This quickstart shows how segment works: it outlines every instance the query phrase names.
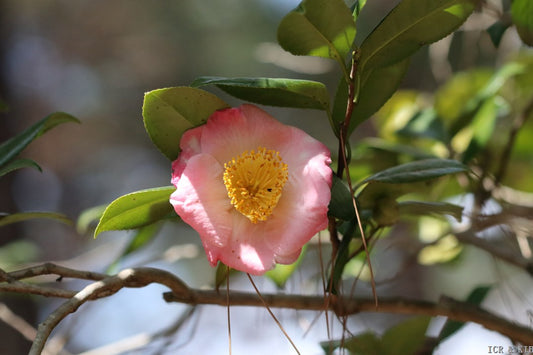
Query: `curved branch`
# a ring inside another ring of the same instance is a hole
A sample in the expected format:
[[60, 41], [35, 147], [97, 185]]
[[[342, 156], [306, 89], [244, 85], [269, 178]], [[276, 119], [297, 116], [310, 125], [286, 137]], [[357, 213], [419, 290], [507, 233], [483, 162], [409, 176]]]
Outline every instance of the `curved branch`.
[[[126, 287], [143, 287], [155, 282], [166, 286], [172, 291], [162, 294], [166, 302], [177, 302], [194, 305], [207, 304], [228, 306], [227, 294], [212, 290], [201, 290], [189, 288], [183, 281], [170, 272], [152, 268], [144, 268], [126, 269], [113, 276], [70, 269], [52, 264], [46, 264], [8, 273], [0, 270], [0, 290], [9, 290], [13, 292], [43, 294], [47, 296], [70, 297], [43, 322], [39, 324], [36, 337], [29, 354], [37, 355], [41, 353], [50, 334], [57, 324], [69, 314], [74, 312], [87, 301], [109, 296]], [[533, 344], [533, 330], [510, 321], [474, 305], [444, 297], [437, 303], [418, 300], [411, 300], [399, 298], [381, 299], [377, 307], [374, 298], [325, 297], [321, 295], [307, 296], [301, 295], [263, 294], [261, 300], [256, 293], [234, 292], [229, 294], [229, 304], [233, 306], [245, 306], [264, 307], [265, 302], [269, 307], [319, 311], [332, 310], [339, 316], [346, 316], [364, 312], [371, 312], [415, 315], [444, 316], [460, 322], [473, 322], [500, 333], [519, 343], [526, 344]], [[101, 279], [91, 283], [78, 292], [62, 290], [53, 294], [50, 287], [43, 287], [18, 281], [20, 279], [53, 273], [61, 277], [70, 277], [86, 279]]]
[[170, 288], [174, 294], [181, 296], [190, 293], [188, 287], [178, 278], [169, 272], [163, 270], [150, 268], [139, 268], [135, 269], [127, 269], [120, 272], [118, 274], [90, 284], [64, 303], [48, 316], [46, 320], [39, 324], [37, 334], [29, 353], [31, 355], [40, 355], [48, 338], [53, 329], [69, 314], [74, 312], [87, 301], [109, 296], [117, 292], [124, 287], [143, 287], [152, 283], [160, 283]]

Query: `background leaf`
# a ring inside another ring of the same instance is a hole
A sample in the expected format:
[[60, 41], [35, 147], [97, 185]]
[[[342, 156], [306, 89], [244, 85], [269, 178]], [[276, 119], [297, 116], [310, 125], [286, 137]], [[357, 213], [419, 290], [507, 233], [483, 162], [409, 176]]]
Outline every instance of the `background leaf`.
[[51, 129], [63, 123], [70, 122], [80, 122], [78, 119], [64, 112], [57, 112], [49, 115], [17, 135], [0, 144], [0, 167], [4, 166], [12, 159], [28, 146], [32, 141]]
[[41, 172], [42, 172], [42, 170], [40, 166], [34, 161], [30, 159], [18, 159], [9, 162], [4, 166], [0, 169], [0, 177], [7, 174], [7, 173], [23, 168], [29, 167], [34, 168]]
[[427, 316], [422, 316], [409, 319], [393, 327], [386, 331], [382, 338], [382, 346], [383, 354], [388, 354], [392, 355], [399, 354], [416, 354], [416, 352], [423, 344], [425, 340], [425, 334], [429, 324], [431, 317]]
[[291, 79], [273, 78], [234, 78], [212, 77], [200, 77], [193, 81], [191, 86], [198, 87], [208, 85], [215, 85], [229, 94], [240, 99], [260, 104], [275, 106], [301, 108], [308, 108], [326, 110], [329, 108], [329, 94], [324, 84], [315, 81]]
[[145, 94], [142, 111], [145, 128], [152, 141], [161, 152], [170, 160], [175, 160], [180, 152], [179, 143], [184, 132], [189, 129], [204, 124], [214, 111], [228, 107], [226, 103], [214, 95], [203, 90], [189, 87], [174, 87], [161, 89], [151, 91]]
[[72, 222], [66, 215], [58, 213], [50, 212], [23, 212], [19, 213], [9, 214], [4, 214], [0, 215], [0, 227], [3, 226], [14, 223], [26, 221], [32, 219], [51, 219], [66, 224], [72, 224]]
[[299, 257], [294, 263], [286, 265], [287, 264], [276, 264], [275, 268], [266, 272], [265, 276], [266, 276], [274, 282], [279, 289], [283, 288], [290, 277], [297, 269], [301, 263], [305, 255], [306, 251], [307, 245], [304, 245], [301, 252]]
[[367, 71], [373, 68], [385, 67], [398, 62], [411, 55], [424, 45], [432, 43], [444, 37], [454, 31], [465, 21], [475, 8], [477, 0], [403, 0], [392, 10], [362, 43], [360, 47], [361, 56], [359, 62], [362, 71]]
[[379, 182], [396, 184], [397, 183], [408, 183], [428, 180], [445, 175], [468, 171], [468, 167], [455, 160], [445, 159], [425, 159], [404, 164], [384, 170], [373, 175], [364, 180], [364, 182]]
[[97, 237], [101, 232], [113, 230], [122, 230], [138, 228], [148, 225], [164, 218], [172, 214], [174, 210], [169, 201], [170, 194], [175, 191], [175, 187], [169, 186], [144, 190], [135, 192], [122, 196], [115, 200], [106, 208], [94, 233], [94, 237]]
[[449, 215], [453, 217], [460, 222], [462, 218], [463, 207], [454, 204], [442, 202], [435, 202], [413, 201], [403, 201], [398, 203], [399, 211], [401, 214], [418, 215], [416, 216], [427, 215]]
[[344, 68], [345, 58], [350, 51], [356, 32], [355, 22], [349, 9], [342, 0], [303, 0], [299, 6], [284, 17], [279, 25], [277, 35], [279, 44], [287, 51], [296, 55], [305, 55], [329, 58], [337, 60]]
[[523, 42], [529, 46], [533, 46], [533, 1], [529, 0], [513, 0], [511, 7], [511, 14], [512, 20], [516, 27], [518, 33]]

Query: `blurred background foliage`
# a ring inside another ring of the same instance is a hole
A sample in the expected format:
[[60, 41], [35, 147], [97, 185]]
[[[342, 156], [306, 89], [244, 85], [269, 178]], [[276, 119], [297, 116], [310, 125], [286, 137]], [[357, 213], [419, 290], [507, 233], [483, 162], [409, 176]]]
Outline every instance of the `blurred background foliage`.
[[[333, 94], [340, 74], [331, 62], [318, 58], [294, 57], [282, 51], [276, 43], [276, 28], [282, 18], [298, 1], [270, 0], [92, 1], [0, 0], [0, 142], [18, 133], [54, 111], [64, 111], [78, 118], [82, 124], [61, 125], [32, 143], [21, 156], [35, 160], [43, 170], [21, 169], [0, 179], [0, 211], [11, 213], [25, 211], [62, 212], [74, 221], [87, 209], [105, 204], [131, 191], [170, 184], [170, 165], [149, 140], [143, 126], [141, 108], [144, 92], [159, 88], [190, 84], [196, 77], [213, 75], [232, 77], [254, 76], [300, 78], [324, 82]], [[453, 158], [496, 175], [513, 123], [533, 96], [533, 56], [525, 50], [514, 28], [504, 31], [497, 46], [487, 29], [508, 16], [509, 1], [489, 0], [456, 33], [415, 53], [401, 88], [386, 105], [352, 134], [352, 180], [358, 182], [379, 171], [421, 157]], [[379, 295], [437, 299], [442, 293], [463, 299], [478, 285], [492, 285], [485, 306], [529, 325], [531, 278], [474, 247], [462, 245], [447, 229], [467, 222], [456, 217], [453, 207], [437, 206], [452, 218], [429, 216], [415, 219], [408, 216], [425, 214], [420, 206], [404, 203], [411, 200], [452, 202], [465, 208], [466, 216], [475, 209], [475, 194], [462, 195], [470, 182], [448, 177], [432, 182], [401, 186], [367, 185], [359, 197], [381, 228], [372, 259]], [[198, 287], [214, 283], [214, 271], [208, 266], [196, 234], [178, 223], [156, 225], [136, 239], [145, 249], [128, 248], [133, 232], [112, 232], [93, 241], [91, 227], [81, 233], [72, 225], [41, 219], [12, 224], [0, 228], [0, 267], [9, 270], [27, 263], [54, 261], [82, 269], [105, 271], [131, 266], [150, 265], [172, 270], [191, 285]], [[150, 287], [143, 291], [125, 292], [86, 307], [59, 328], [55, 337], [67, 343], [65, 353], [78, 353], [137, 334], [170, 328], [187, 307], [164, 304], [160, 299], [161, 289]], [[225, 309], [205, 307], [209, 311], [197, 314], [193, 325], [153, 344], [139, 353], [203, 350], [207, 353], [226, 353]], [[232, 319], [235, 354], [244, 349], [268, 349], [267, 353], [285, 353], [289, 348], [264, 310], [240, 310]], [[532, 118], [520, 128], [502, 183], [528, 199], [533, 190]], [[336, 139], [324, 114], [315, 110], [266, 108], [281, 121], [300, 127], [336, 151]], [[470, 353], [484, 349], [488, 339], [504, 346], [509, 340], [471, 324], [438, 349], [439, 353]], [[320, 293], [321, 285], [316, 261], [320, 253], [316, 244], [311, 244], [299, 262], [301, 266], [285, 286], [287, 291]], [[58, 301], [1, 294], [0, 299], [34, 325], [41, 321]], [[369, 33], [398, 1], [368, 1], [357, 23], [359, 40]], [[343, 276], [347, 286], [360, 277], [355, 294], [370, 295], [369, 273], [361, 254], [346, 265]], [[374, 330], [380, 334], [403, 318], [372, 314], [348, 321], [352, 333]], [[0, 353], [26, 353], [30, 343], [0, 322], [0, 335], [13, 341], [0, 343]], [[327, 339], [324, 324], [311, 326], [299, 349], [307, 354], [321, 354], [319, 342]], [[300, 335], [312, 324], [314, 314], [286, 312], [281, 315], [291, 321], [286, 327]], [[508, 229], [492, 228], [483, 232], [497, 244], [517, 246]], [[485, 214], [500, 212], [501, 206], [490, 199], [482, 206]], [[260, 286], [265, 293], [283, 284], [264, 279]], [[249, 289], [247, 281], [236, 277], [231, 287]], [[241, 102], [213, 88], [226, 102], [237, 105]], [[248, 326], [250, 317], [258, 321], [262, 336]], [[349, 251], [361, 248], [354, 239]], [[403, 222], [389, 228], [401, 216]], [[325, 245], [321, 256], [330, 255]], [[142, 298], [143, 310], [136, 304]]]

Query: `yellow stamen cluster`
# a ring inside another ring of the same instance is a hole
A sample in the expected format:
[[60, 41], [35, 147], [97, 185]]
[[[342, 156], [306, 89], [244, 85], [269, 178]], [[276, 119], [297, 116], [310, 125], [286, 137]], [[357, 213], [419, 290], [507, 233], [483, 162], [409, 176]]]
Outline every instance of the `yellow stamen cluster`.
[[233, 158], [224, 165], [225, 169], [223, 178], [231, 203], [238, 211], [249, 219], [253, 223], [260, 221], [265, 221], [272, 213], [279, 200], [284, 186], [288, 178], [288, 166], [282, 160], [277, 151], [260, 147], [255, 151], [246, 151], [236, 158]]

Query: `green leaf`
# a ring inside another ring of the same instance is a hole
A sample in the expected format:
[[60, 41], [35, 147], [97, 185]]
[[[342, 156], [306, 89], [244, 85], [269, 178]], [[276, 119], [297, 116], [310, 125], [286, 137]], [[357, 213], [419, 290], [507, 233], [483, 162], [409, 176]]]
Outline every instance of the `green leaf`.
[[449, 215], [453, 217], [460, 222], [462, 218], [463, 207], [454, 204], [441, 202], [434, 202], [412, 201], [403, 201], [398, 203], [399, 211], [402, 214], [415, 215], [419, 216], [424, 215]]
[[466, 150], [463, 154], [462, 161], [466, 164], [479, 152], [485, 148], [493, 134], [498, 116], [498, 107], [495, 99], [491, 97], [483, 102], [474, 115], [472, 123], [473, 136]]
[[335, 217], [343, 220], [348, 221], [355, 217], [355, 211], [351, 194], [349, 188], [343, 181], [343, 180], [334, 175], [333, 176], [331, 192], [331, 199], [330, 203], [328, 207], [328, 214]]
[[448, 142], [449, 138], [448, 133], [442, 121], [433, 108], [429, 108], [416, 112], [415, 114], [403, 128], [397, 131], [397, 134], [408, 137], [419, 138], [427, 138], [443, 142]]
[[7, 174], [8, 173], [18, 169], [29, 167], [34, 168], [42, 172], [42, 170], [40, 166], [34, 161], [30, 159], [18, 159], [7, 163], [6, 165], [1, 168], [0, 169], [0, 177]]
[[341, 347], [349, 350], [350, 354], [359, 355], [385, 355], [408, 354], [416, 354], [423, 344], [425, 340], [425, 334], [431, 318], [427, 316], [420, 316], [422, 317], [411, 318], [391, 328], [380, 338], [371, 332], [366, 332], [347, 339], [319, 343], [327, 354], [333, 353], [331, 351]]
[[203, 90], [189, 87], [173, 87], [150, 91], [145, 94], [142, 111], [145, 128], [156, 147], [170, 160], [175, 160], [180, 152], [179, 144], [182, 136], [185, 131], [191, 128], [204, 124], [214, 111], [228, 107], [228, 105], [216, 96]]
[[511, 7], [511, 16], [512, 20], [516, 27], [518, 33], [523, 42], [529, 46], [533, 46], [533, 1], [529, 0], [513, 0]]
[[440, 263], [446, 263], [451, 261], [458, 257], [463, 250], [463, 246], [460, 244], [455, 236], [451, 234], [449, 234], [440, 238], [432, 244], [428, 245], [421, 249], [418, 253], [417, 259], [419, 264], [424, 265], [432, 265]]
[[112, 202], [105, 210], [94, 233], [95, 238], [104, 231], [133, 229], [145, 226], [151, 224], [172, 214], [174, 210], [169, 201], [170, 195], [176, 189], [172, 186], [164, 187], [148, 189], [135, 192], [122, 196]]
[[[409, 59], [405, 60], [390, 66], [373, 70], [366, 77], [360, 84], [359, 94], [353, 109], [348, 132], [350, 134], [354, 131], [356, 127], [367, 119], [382, 107], [397, 89], [408, 68], [409, 63]], [[338, 135], [340, 125], [345, 119], [348, 97], [348, 86], [345, 79], [341, 78], [338, 85], [336, 93], [332, 112], [334, 128], [335, 133]]]
[[403, 0], [391, 11], [362, 43], [360, 47], [361, 56], [359, 62], [362, 71], [367, 71], [373, 68], [385, 67], [398, 62], [411, 55], [424, 45], [435, 42], [451, 33], [461, 25], [474, 10], [477, 0]]
[[75, 122], [79, 123], [79, 120], [69, 114], [61, 112], [57, 112], [49, 115], [17, 135], [0, 144], [0, 167], [3, 167], [29, 145], [32, 141], [51, 129], [60, 124], [68, 122]]
[[493, 74], [492, 70], [480, 68], [473, 70], [456, 74], [442, 86], [438, 89], [435, 95], [434, 106], [438, 116], [441, 118], [450, 131], [450, 135], [454, 135], [458, 131], [465, 126], [469, 124], [470, 119], [465, 119], [466, 115], [470, 114], [477, 106], [478, 102], [477, 95], [487, 84]]
[[363, 183], [368, 182], [378, 182], [394, 184], [403, 183], [408, 183], [429, 180], [445, 175], [468, 171], [468, 167], [455, 160], [443, 159], [425, 159], [404, 164], [384, 170], [373, 175], [364, 180]]
[[160, 223], [153, 223], [140, 228], [130, 242], [120, 257], [123, 257], [134, 252], [149, 243], [157, 234], [161, 227]]
[[282, 289], [285, 285], [290, 276], [296, 271], [298, 267], [301, 263], [304, 257], [306, 250], [307, 246], [305, 244], [301, 252], [299, 257], [296, 262], [287, 265], [283, 264], [276, 264], [275, 268], [266, 272], [265, 275], [275, 283], [278, 288]]
[[512, 23], [508, 21], [499, 20], [493, 24], [487, 29], [487, 33], [488, 33], [493, 44], [497, 49], [505, 32], [510, 26]]
[[215, 85], [229, 94], [240, 99], [260, 104], [274, 106], [300, 108], [308, 108], [326, 110], [329, 108], [329, 94], [324, 84], [315, 81], [277, 78], [235, 78], [213, 77], [198, 77], [190, 86], [197, 87], [208, 85]]
[[[485, 285], [476, 287], [469, 295], [466, 300], [466, 302], [475, 305], [480, 305], [483, 301], [490, 290], [492, 286]], [[445, 324], [441, 331], [439, 335], [439, 342], [441, 342], [447, 338], [452, 335], [463, 327], [465, 323], [456, 321], [448, 320]]]
[[376, 112], [385, 104], [398, 88], [410, 64], [410, 58], [408, 58], [392, 65], [373, 69], [362, 75], [360, 92], [353, 110], [349, 128], [349, 133], [353, 132], [355, 128]]
[[0, 227], [3, 226], [14, 223], [26, 221], [32, 219], [50, 219], [55, 220], [62, 223], [70, 225], [72, 222], [66, 215], [58, 213], [48, 212], [20, 212], [22, 213], [6, 214], [0, 214]]
[[320, 343], [326, 354], [333, 354], [333, 350], [334, 350], [342, 346], [344, 348], [349, 350], [350, 354], [359, 355], [382, 355], [383, 353], [381, 344], [381, 340], [372, 332], [366, 332], [344, 340], [326, 341]]
[[356, 32], [355, 22], [350, 11], [343, 0], [303, 0], [298, 7], [286, 15], [282, 20], [278, 28], [277, 35], [278, 41], [282, 48], [295, 55], [306, 55], [330, 58], [339, 62], [344, 69], [346, 55], [350, 53]]
[[392, 355], [399, 354], [416, 354], [417, 350], [422, 346], [425, 340], [425, 336], [431, 317], [427, 316], [421, 316], [419, 317], [411, 318], [393, 327], [386, 331], [382, 338], [382, 348], [384, 355], [388, 354]]
[[76, 228], [77, 232], [81, 235], [87, 233], [91, 225], [95, 227], [102, 216], [104, 212], [108, 205], [99, 205], [85, 210], [79, 215], [76, 224]]

